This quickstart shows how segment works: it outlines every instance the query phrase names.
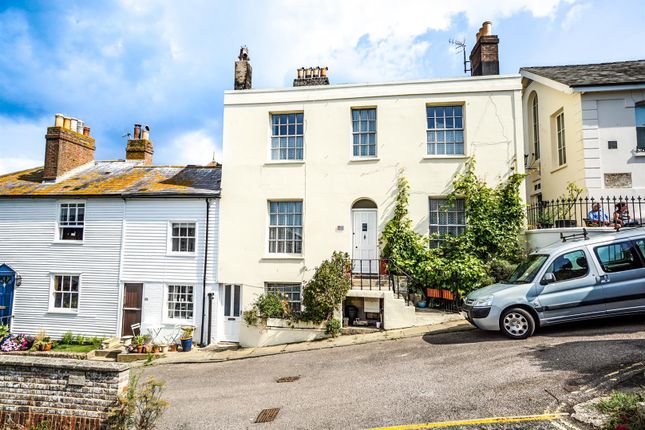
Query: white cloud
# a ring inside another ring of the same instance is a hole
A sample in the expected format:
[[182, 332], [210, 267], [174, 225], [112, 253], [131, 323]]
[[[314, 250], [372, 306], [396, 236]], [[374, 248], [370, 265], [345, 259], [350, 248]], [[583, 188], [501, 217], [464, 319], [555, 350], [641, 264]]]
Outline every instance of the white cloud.
[[170, 160], [170, 164], [181, 165], [193, 164], [200, 165], [206, 165], [214, 159], [221, 163], [222, 157], [221, 150], [216, 144], [214, 137], [204, 129], [199, 130], [191, 131], [180, 135], [174, 139], [171, 145], [168, 145], [161, 150], [159, 155], [162, 160]]
[[[0, 174], [22, 170], [43, 165], [45, 145], [45, 137], [46, 128], [49, 122], [53, 122], [53, 118], [44, 117], [33, 121], [0, 116], [0, 152], [3, 156], [0, 159]], [[43, 158], [35, 158], [41, 155]]]
[[574, 4], [569, 10], [566, 14], [563, 20], [562, 25], [562, 29], [566, 30], [570, 29], [574, 23], [579, 20], [581, 16], [586, 10], [590, 9], [591, 5], [589, 4]]

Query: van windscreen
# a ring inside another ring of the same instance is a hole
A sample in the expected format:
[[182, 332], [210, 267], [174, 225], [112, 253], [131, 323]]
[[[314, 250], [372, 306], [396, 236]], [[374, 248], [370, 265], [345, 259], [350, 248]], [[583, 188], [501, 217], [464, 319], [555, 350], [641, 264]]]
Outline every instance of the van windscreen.
[[548, 255], [536, 254], [531, 254], [528, 258], [518, 265], [516, 269], [504, 283], [509, 284], [516, 284], [529, 283], [533, 281], [537, 273], [544, 264], [548, 258]]

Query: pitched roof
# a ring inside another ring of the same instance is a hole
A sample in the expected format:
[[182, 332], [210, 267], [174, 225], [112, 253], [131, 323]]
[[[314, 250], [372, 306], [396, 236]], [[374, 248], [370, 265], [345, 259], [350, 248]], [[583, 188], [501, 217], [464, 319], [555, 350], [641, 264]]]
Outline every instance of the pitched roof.
[[0, 197], [32, 197], [65, 196], [73, 197], [88, 196], [194, 196], [209, 196], [218, 197], [220, 192], [221, 166], [148, 166], [121, 160], [117, 161], [99, 161], [64, 176], [55, 182], [43, 182], [43, 166], [23, 171], [0, 176]]
[[645, 83], [645, 60], [604, 63], [575, 65], [532, 67], [522, 67], [519, 72], [526, 71], [556, 81], [571, 87], [634, 84]]

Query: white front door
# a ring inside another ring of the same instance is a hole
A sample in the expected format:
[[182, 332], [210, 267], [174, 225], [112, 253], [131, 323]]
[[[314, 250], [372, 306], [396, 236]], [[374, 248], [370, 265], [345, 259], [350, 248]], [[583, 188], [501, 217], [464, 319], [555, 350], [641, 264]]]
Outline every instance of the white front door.
[[353, 223], [353, 247], [352, 251], [353, 267], [354, 274], [378, 274], [379, 263], [378, 262], [377, 223], [377, 209], [352, 209]]
[[223, 311], [223, 332], [222, 341], [238, 342], [239, 338], [241, 315], [241, 285], [231, 284], [225, 284], [220, 287], [220, 298], [222, 299]]

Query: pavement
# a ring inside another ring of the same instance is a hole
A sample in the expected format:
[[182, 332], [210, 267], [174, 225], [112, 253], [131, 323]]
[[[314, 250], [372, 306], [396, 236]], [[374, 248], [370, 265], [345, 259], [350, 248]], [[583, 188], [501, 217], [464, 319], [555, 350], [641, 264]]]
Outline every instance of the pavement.
[[[159, 429], [358, 429], [390, 427], [402, 430], [429, 428], [474, 429], [578, 429], [583, 427], [568, 418], [572, 402], [597, 394], [597, 387], [608, 389], [630, 372], [643, 371], [645, 358], [645, 317], [631, 317], [626, 319], [611, 319], [565, 325], [540, 330], [532, 337], [523, 341], [508, 340], [498, 334], [474, 330], [432, 332], [390, 341], [377, 341], [338, 348], [328, 348], [256, 357], [251, 360], [243, 360], [151, 366], [143, 369], [145, 374], [166, 381], [164, 396], [171, 404], [161, 421]], [[262, 409], [280, 408], [274, 421], [260, 424], [254, 422]], [[538, 420], [525, 422], [484, 421], [491, 418], [506, 418], [538, 415]], [[555, 419], [544, 419], [545, 415], [564, 414]], [[463, 420], [477, 420], [478, 424], [464, 424]], [[279, 378], [290, 377], [291, 382], [278, 382]]]
[[213, 350], [208, 347], [204, 348], [195, 348], [187, 353], [170, 353], [154, 361], [154, 365], [161, 365], [185, 363], [202, 363], [227, 361], [260, 357], [286, 353], [309, 351], [341, 347], [421, 336], [427, 333], [436, 332], [456, 331], [472, 329], [471, 325], [464, 320], [459, 314], [434, 311], [425, 311], [416, 313], [416, 324], [412, 327], [400, 329], [348, 335], [316, 341], [254, 348], [243, 348], [223, 351]]

